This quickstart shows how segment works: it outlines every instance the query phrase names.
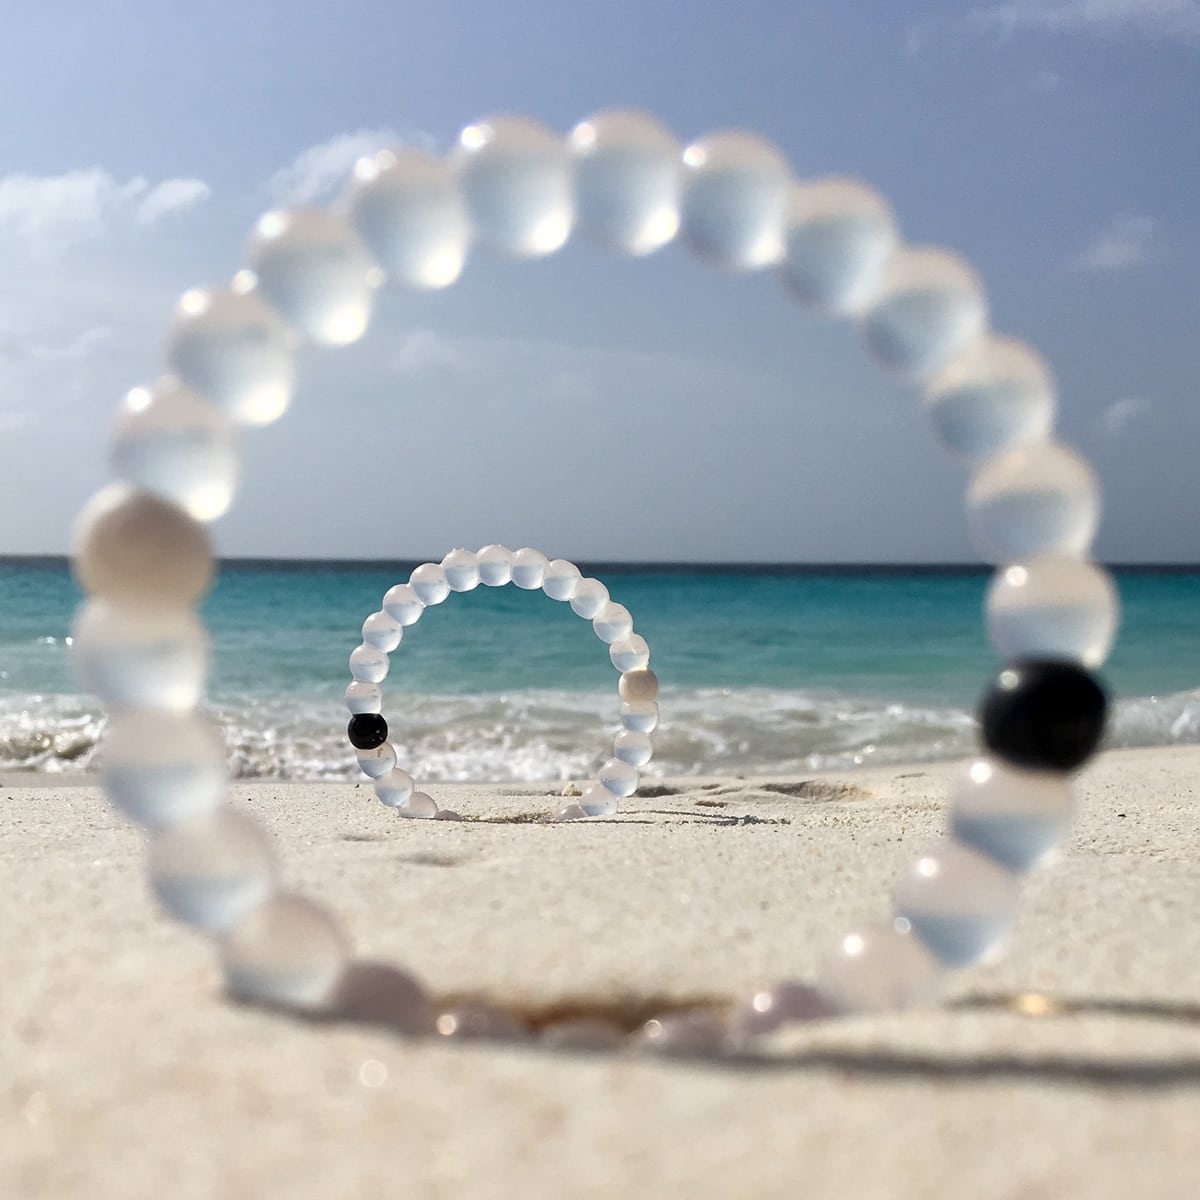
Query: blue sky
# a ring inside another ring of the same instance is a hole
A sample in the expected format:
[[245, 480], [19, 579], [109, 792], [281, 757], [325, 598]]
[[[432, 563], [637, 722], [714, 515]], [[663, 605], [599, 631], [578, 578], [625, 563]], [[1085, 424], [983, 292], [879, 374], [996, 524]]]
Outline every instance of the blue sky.
[[[123, 392], [156, 376], [173, 300], [188, 286], [225, 281], [238, 267], [252, 220], [272, 203], [332, 196], [358, 151], [399, 139], [446, 148], [462, 125], [493, 112], [523, 111], [562, 131], [599, 108], [634, 105], [654, 111], [686, 141], [718, 127], [745, 126], [775, 140], [801, 176], [852, 173], [890, 198], [906, 238], [965, 252], [987, 283], [995, 329], [1031, 340], [1050, 360], [1061, 383], [1061, 436], [1092, 459], [1104, 483], [1106, 512], [1097, 554], [1110, 560], [1200, 560], [1200, 124], [1200, 0], [967, 0], [963, 2], [577, 3], [285, 4], [50, 3], [7, 14], [0, 91], [0, 381], [0, 552], [62, 552], [74, 511], [107, 474], [107, 427]], [[476, 254], [458, 285], [434, 296], [386, 294], [366, 340], [346, 351], [305, 353], [301, 391], [281, 423], [246, 435], [244, 483], [234, 510], [213, 528], [221, 553], [436, 558], [454, 544], [529, 543], [574, 559], [971, 560], [961, 497], [966, 474], [934, 445], [916, 400], [868, 364], [851, 327], [823, 323], [792, 307], [772, 277], [712, 274], [676, 246], [638, 263], [613, 260], [579, 239], [549, 260], [516, 265]]]

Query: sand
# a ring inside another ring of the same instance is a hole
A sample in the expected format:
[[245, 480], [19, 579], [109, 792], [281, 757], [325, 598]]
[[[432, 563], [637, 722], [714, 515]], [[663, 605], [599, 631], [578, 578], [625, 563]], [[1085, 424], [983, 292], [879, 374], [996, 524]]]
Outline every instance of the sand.
[[[773, 1042], [759, 1064], [554, 1053], [526, 1046], [416, 1042], [370, 1027], [315, 1025], [229, 1003], [222, 995], [210, 945], [159, 915], [143, 883], [144, 836], [109, 811], [95, 788], [12, 777], [0, 789], [0, 866], [6, 886], [0, 957], [0, 1197], [884, 1197], [1192, 1197], [1200, 1194], [1200, 748], [1108, 753], [1082, 779], [1078, 828], [1061, 862], [1033, 879], [1006, 957], [957, 979], [950, 1004], [938, 1011], [804, 1026]], [[325, 898], [344, 919], [361, 955], [405, 963], [438, 992], [479, 992], [537, 1010], [581, 1001], [625, 1008], [735, 996], [765, 979], [803, 975], [836, 934], [881, 913], [899, 865], [939, 834], [948, 769], [940, 764], [788, 780], [685, 780], [628, 803], [617, 820], [571, 825], [526, 824], [555, 804], [546, 787], [431, 788], [439, 802], [486, 821], [399, 821], [361, 785], [237, 783], [233, 798], [272, 828], [288, 884]]]

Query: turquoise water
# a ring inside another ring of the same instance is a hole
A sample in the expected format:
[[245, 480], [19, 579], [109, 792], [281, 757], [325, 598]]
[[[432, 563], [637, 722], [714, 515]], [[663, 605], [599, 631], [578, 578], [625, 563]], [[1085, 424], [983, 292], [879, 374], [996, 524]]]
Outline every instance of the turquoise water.
[[[588, 567], [632, 613], [662, 683], [663, 726], [656, 738], [656, 769], [668, 774], [782, 771], [866, 762], [950, 757], [969, 752], [975, 737], [970, 711], [995, 662], [980, 619], [987, 573], [869, 570]], [[457, 595], [426, 613], [393, 654], [383, 708], [411, 763], [426, 778], [566, 778], [587, 773], [602, 758], [617, 712], [616, 677], [604, 646], [567, 605], [510, 586]], [[230, 742], [237, 770], [246, 775], [351, 776], [355, 767], [344, 742], [346, 661], [364, 617], [378, 608], [386, 588], [406, 579], [413, 564], [228, 564], [203, 609], [215, 637], [210, 703]], [[78, 595], [63, 561], [0, 562], [0, 764], [53, 770], [90, 764], [102, 722], [99, 705], [79, 693], [70, 673], [67, 639]], [[1118, 572], [1124, 619], [1118, 646], [1104, 674], [1120, 701], [1111, 739], [1121, 745], [1200, 740], [1200, 572]]]

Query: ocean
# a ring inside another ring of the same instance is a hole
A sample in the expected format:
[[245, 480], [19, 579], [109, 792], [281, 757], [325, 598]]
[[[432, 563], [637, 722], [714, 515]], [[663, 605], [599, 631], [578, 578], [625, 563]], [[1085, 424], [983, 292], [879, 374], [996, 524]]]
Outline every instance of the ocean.
[[[972, 751], [976, 738], [972, 709], [996, 662], [981, 622], [987, 570], [873, 567], [650, 567], [585, 565], [632, 614], [661, 682], [661, 722], [647, 775], [780, 774], [865, 764], [956, 758]], [[383, 705], [403, 765], [423, 780], [553, 781], [586, 778], [606, 756], [620, 705], [607, 648], [567, 604], [510, 586], [456, 595], [428, 611], [392, 654]], [[354, 756], [345, 738], [347, 662], [363, 620], [416, 564], [240, 561], [226, 564], [203, 609], [214, 640], [208, 707], [225, 732], [235, 773], [243, 777], [359, 778]], [[70, 626], [80, 598], [65, 560], [0, 560], [0, 767], [52, 772], [94, 767], [104, 722], [100, 705], [79, 690], [69, 663]], [[1200, 741], [1200, 570], [1117, 570], [1123, 613], [1121, 634], [1103, 676], [1117, 699], [1108, 744], [1135, 747]]]

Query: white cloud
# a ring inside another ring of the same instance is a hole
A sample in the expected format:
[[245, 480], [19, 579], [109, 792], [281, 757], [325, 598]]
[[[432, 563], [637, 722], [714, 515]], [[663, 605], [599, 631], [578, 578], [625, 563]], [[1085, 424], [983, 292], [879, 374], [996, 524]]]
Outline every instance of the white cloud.
[[1079, 257], [1077, 265], [1086, 270], [1101, 271], [1127, 269], [1141, 265], [1154, 256], [1159, 225], [1154, 218], [1142, 215], [1124, 215], [1116, 218], [1100, 232]]
[[1200, 41], [1200, 0], [1007, 0], [972, 10], [971, 17], [976, 23], [996, 28], [1005, 33], [1033, 30], [1086, 33], [1111, 36], [1129, 34], [1155, 38]]
[[359, 158], [402, 142], [400, 136], [390, 129], [364, 129], [338, 135], [303, 151], [286, 167], [276, 172], [268, 182], [268, 189], [277, 200], [284, 203], [307, 204], [324, 198], [345, 180]]
[[1125, 432], [1130, 425], [1142, 421], [1152, 412], [1154, 405], [1150, 400], [1130, 397], [1117, 401], [1104, 411], [1097, 420], [1096, 424], [1100, 433], [1109, 438], [1116, 438]]
[[171, 178], [163, 181], [151, 189], [139, 202], [135, 215], [137, 222], [143, 225], [150, 225], [169, 215], [192, 208], [210, 197], [212, 189], [204, 181], [192, 178]]

